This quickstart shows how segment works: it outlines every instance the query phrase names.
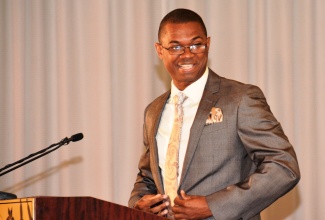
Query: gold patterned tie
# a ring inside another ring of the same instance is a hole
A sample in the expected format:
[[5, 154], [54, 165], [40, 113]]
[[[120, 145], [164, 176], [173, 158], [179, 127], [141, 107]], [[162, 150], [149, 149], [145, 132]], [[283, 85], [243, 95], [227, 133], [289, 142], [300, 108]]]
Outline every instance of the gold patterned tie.
[[179, 148], [181, 135], [181, 131], [183, 122], [183, 103], [187, 97], [181, 92], [174, 96], [173, 100], [175, 109], [173, 126], [168, 146], [165, 165], [165, 178], [164, 182], [166, 194], [170, 197], [171, 206], [175, 205], [174, 204], [174, 200], [177, 196], [178, 180], [179, 158]]

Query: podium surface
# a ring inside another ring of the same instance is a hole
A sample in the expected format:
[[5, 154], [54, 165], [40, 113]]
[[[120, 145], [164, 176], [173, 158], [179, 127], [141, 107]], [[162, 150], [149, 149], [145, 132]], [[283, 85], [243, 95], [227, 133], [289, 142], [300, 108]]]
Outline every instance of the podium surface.
[[161, 217], [124, 206], [91, 197], [41, 197], [22, 198], [10, 200], [0, 200], [0, 219], [38, 220], [76, 220], [91, 219], [93, 220], [98, 219], [103, 220], [107, 219], [112, 220], [166, 220], [166, 218]]

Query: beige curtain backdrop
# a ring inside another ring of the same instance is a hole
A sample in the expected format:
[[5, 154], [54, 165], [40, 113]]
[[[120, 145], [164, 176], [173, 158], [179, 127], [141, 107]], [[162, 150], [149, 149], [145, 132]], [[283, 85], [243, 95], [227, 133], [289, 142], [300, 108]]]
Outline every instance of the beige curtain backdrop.
[[166, 13], [178, 7], [193, 9], [201, 15], [206, 23], [211, 42], [209, 66], [220, 75], [237, 80], [258, 85], [264, 91], [273, 112], [282, 124], [298, 155], [302, 176], [301, 182], [295, 189], [263, 212], [263, 220], [322, 220], [325, 213], [325, 175], [324, 171], [325, 151], [325, 49], [325, 0], [135, 0], [0, 0], [0, 168], [17, 160], [81, 131], [85, 136], [82, 141], [69, 144], [50, 154], [10, 173], [0, 177], [0, 190], [14, 193], [21, 197], [44, 195], [49, 196], [90, 196], [120, 204], [126, 205], [137, 171], [137, 163], [143, 150], [142, 139], [142, 129], [143, 111], [146, 105], [170, 86], [170, 79], [154, 50], [159, 22]]

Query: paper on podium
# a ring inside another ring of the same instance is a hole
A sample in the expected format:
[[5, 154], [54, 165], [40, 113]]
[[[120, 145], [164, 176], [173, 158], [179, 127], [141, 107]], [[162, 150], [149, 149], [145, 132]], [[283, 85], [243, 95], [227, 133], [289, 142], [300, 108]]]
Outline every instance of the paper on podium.
[[23, 199], [4, 200], [0, 200], [0, 219], [8, 219], [6, 220], [19, 219], [30, 220], [35, 219], [33, 215], [34, 200], [31, 198], [21, 198]]

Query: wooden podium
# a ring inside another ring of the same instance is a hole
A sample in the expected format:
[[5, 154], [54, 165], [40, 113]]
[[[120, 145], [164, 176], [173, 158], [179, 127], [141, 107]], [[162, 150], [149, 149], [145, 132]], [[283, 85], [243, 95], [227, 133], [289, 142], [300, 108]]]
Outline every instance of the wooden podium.
[[162, 220], [166, 219], [155, 215], [109, 202], [90, 197], [31, 197], [29, 198], [24, 198], [9, 200], [0, 200], [0, 219], [17, 220], [90, 220], [131, 220]]

